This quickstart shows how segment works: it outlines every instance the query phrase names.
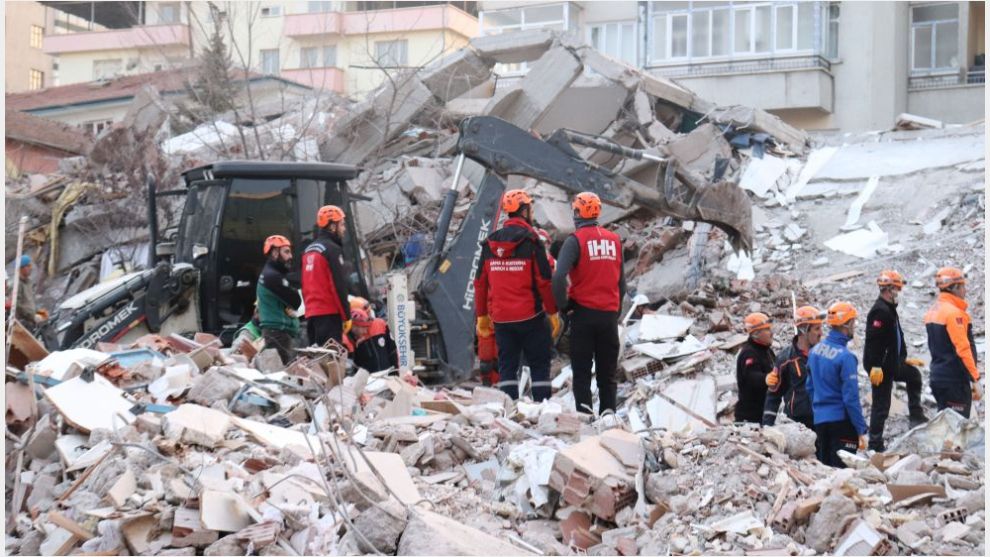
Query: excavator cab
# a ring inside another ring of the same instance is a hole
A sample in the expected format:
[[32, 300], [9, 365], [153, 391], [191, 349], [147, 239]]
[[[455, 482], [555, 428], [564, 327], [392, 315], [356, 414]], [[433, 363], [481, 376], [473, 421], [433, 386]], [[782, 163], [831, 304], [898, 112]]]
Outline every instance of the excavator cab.
[[[275, 234], [285, 235], [292, 242], [294, 254], [294, 273], [298, 274], [302, 251], [314, 239], [316, 212], [321, 205], [332, 204], [341, 206], [351, 215], [347, 181], [357, 176], [359, 170], [354, 166], [322, 163], [244, 161], [223, 161], [189, 170], [182, 174], [185, 184], [185, 199], [174, 249], [173, 263], [192, 265], [199, 273], [199, 311], [202, 331], [220, 335], [224, 341], [252, 317], [257, 280], [265, 261], [261, 248], [266, 237]], [[347, 219], [351, 241], [346, 241], [344, 247], [351, 282], [350, 291], [367, 297], [366, 269], [361, 260], [353, 219]]]

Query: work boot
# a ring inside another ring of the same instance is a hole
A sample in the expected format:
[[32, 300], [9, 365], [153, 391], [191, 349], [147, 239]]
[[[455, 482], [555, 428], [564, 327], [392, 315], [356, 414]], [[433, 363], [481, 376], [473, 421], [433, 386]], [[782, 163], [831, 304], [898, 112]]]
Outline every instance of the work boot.
[[879, 453], [883, 453], [886, 449], [882, 437], [871, 437], [868, 446], [868, 450], [873, 451]]
[[921, 408], [920, 408], [910, 410], [909, 419], [910, 427], [913, 428], [926, 423], [929, 421]]
[[603, 412], [595, 424], [596, 430], [601, 433], [610, 429], [621, 428], [623, 425], [621, 419], [610, 409]]

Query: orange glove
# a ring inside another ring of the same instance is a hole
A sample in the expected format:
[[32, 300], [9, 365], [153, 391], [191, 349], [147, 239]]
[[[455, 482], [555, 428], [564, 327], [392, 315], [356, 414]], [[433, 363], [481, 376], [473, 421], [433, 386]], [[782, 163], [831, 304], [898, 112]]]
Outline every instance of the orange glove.
[[775, 367], [772, 371], [765, 376], [765, 382], [768, 387], [773, 391], [778, 386], [780, 382], [779, 370]]
[[884, 376], [881, 367], [874, 367], [870, 369], [869, 377], [871, 384], [875, 387], [879, 386], [883, 381]]
[[561, 320], [558, 313], [554, 313], [548, 316], [550, 321], [552, 332], [552, 338], [555, 339], [560, 335], [562, 329], [562, 325]]
[[43, 320], [47, 320], [49, 318], [49, 314], [47, 310], [43, 308], [40, 309], [36, 311], [37, 315], [41, 317]]
[[866, 450], [867, 446], [867, 437], [864, 435], [859, 435], [859, 441], [858, 448], [861, 452], [862, 451]]
[[924, 366], [924, 361], [920, 359], [916, 358], [908, 358], [903, 361], [907, 364], [916, 367], [920, 367]]
[[478, 337], [483, 338], [491, 337], [494, 333], [494, 331], [490, 316], [484, 315], [476, 318], [476, 330]]
[[353, 325], [352, 320], [348, 319], [343, 324], [343, 333], [344, 335], [348, 334], [351, 330], [352, 326]]

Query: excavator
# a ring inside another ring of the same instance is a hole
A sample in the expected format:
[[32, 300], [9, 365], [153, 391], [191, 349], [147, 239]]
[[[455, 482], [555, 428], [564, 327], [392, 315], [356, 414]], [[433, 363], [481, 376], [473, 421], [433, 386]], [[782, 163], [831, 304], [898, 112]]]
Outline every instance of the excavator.
[[[735, 249], [749, 250], [753, 236], [750, 201], [741, 187], [716, 175], [710, 180], [681, 164], [662, 149], [643, 150], [626, 147], [604, 137], [560, 129], [543, 139], [494, 116], [475, 116], [460, 121], [453, 184], [444, 197], [431, 252], [403, 271], [392, 271], [388, 277], [388, 319], [398, 347], [400, 367], [412, 369], [425, 381], [451, 383], [472, 377], [476, 367], [474, 346], [473, 282], [481, 252], [480, 242], [501, 223], [500, 202], [509, 175], [526, 176], [572, 193], [595, 191], [606, 204], [625, 209], [637, 207], [686, 221], [705, 221], [726, 231]], [[93, 347], [98, 342], [127, 342], [147, 333], [186, 334], [201, 331], [217, 334], [228, 344], [236, 330], [251, 318], [257, 277], [264, 262], [260, 247], [265, 237], [278, 233], [289, 237], [298, 256], [314, 235], [316, 207], [334, 203], [352, 215], [355, 202], [372, 201], [348, 190], [348, 182], [359, 175], [358, 167], [329, 163], [223, 161], [183, 172], [184, 188], [159, 192], [149, 183], [149, 215], [153, 251], [148, 268], [96, 286], [63, 302], [49, 323], [50, 348]], [[353, 219], [349, 219], [344, 248], [352, 294], [370, 299], [371, 267], [357, 235]], [[583, 158], [576, 147], [657, 165], [656, 182], [646, 185]], [[474, 199], [456, 234], [447, 242], [458, 193], [456, 189], [468, 159], [485, 169]], [[177, 228], [159, 239], [157, 201], [168, 195], [185, 198]]]

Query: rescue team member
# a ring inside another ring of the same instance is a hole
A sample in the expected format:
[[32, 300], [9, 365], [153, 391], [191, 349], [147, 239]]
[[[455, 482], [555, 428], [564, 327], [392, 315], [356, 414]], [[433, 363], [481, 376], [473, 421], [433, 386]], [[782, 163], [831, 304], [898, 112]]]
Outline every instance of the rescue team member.
[[322, 346], [331, 338], [338, 342], [343, 342], [343, 337], [350, 329], [351, 323], [342, 242], [346, 230], [344, 213], [338, 206], [328, 205], [320, 208], [317, 214], [318, 231], [315, 239], [306, 249], [302, 257], [302, 287], [309, 342]]
[[17, 297], [15, 304], [15, 318], [26, 327], [31, 329], [45, 321], [48, 317], [47, 311], [43, 309], [36, 309], [36, 300], [32, 278], [33, 264], [31, 257], [25, 254], [21, 256], [17, 266], [17, 271], [20, 275]]
[[775, 369], [766, 376], [767, 392], [763, 418], [763, 426], [774, 426], [781, 403], [783, 401], [785, 414], [792, 420], [803, 424], [814, 431], [814, 422], [811, 401], [808, 395], [805, 384], [809, 374], [808, 359], [809, 350], [820, 341], [823, 333], [822, 328], [824, 313], [812, 306], [804, 306], [796, 310], [795, 317], [797, 332], [790, 343], [777, 358]]
[[290, 282], [287, 276], [290, 270], [293, 256], [291, 245], [288, 239], [280, 235], [272, 235], [265, 240], [263, 251], [267, 258], [256, 288], [260, 328], [267, 347], [276, 349], [283, 363], [287, 363], [292, 359], [294, 351], [294, 339], [299, 334], [299, 320], [296, 311], [301, 302], [297, 285]]
[[865, 341], [863, 352], [863, 368], [869, 375], [872, 388], [872, 403], [870, 420], [869, 449], [879, 452], [885, 451], [883, 432], [889, 413], [894, 381], [907, 384], [910, 426], [914, 427], [927, 421], [921, 403], [922, 378], [919, 369], [914, 366], [922, 364], [916, 359], [907, 359], [907, 349], [897, 311], [897, 298], [904, 285], [903, 277], [895, 270], [883, 270], [878, 278], [879, 296], [867, 315]]
[[357, 366], [371, 372], [379, 371], [398, 366], [397, 350], [384, 319], [371, 317], [367, 310], [360, 308], [352, 308], [351, 313], [351, 320], [353, 324], [351, 334], [354, 338], [353, 360]]
[[740, 350], [737, 358], [736, 375], [739, 397], [735, 410], [735, 421], [761, 424], [767, 393], [766, 376], [775, 369], [775, 355], [771, 347], [773, 336], [770, 316], [758, 312], [747, 315], [744, 319], [744, 330], [750, 336]]
[[857, 358], [846, 346], [853, 337], [857, 312], [851, 304], [839, 301], [828, 307], [826, 321], [830, 329], [828, 336], [812, 348], [808, 358], [811, 373], [806, 382], [806, 389], [811, 400], [816, 432], [818, 436], [818, 459], [824, 464], [837, 468], [846, 468], [836, 453], [840, 450], [854, 453], [859, 449], [865, 451], [867, 427], [859, 399]]
[[973, 400], [980, 400], [982, 393], [971, 320], [967, 310], [968, 305], [965, 299], [967, 293], [965, 276], [961, 270], [951, 267], [944, 267], [936, 272], [936, 286], [939, 290], [938, 298], [924, 317], [931, 360], [930, 369], [931, 388], [939, 410], [950, 408], [969, 418]]
[[583, 192], [575, 197], [572, 204], [575, 232], [565, 239], [559, 251], [553, 278], [553, 293], [558, 307], [565, 309], [570, 328], [569, 343], [576, 411], [593, 414], [591, 383], [594, 368], [598, 387], [600, 416], [615, 411], [617, 386], [616, 371], [619, 351], [618, 316], [626, 286], [624, 277], [621, 240], [618, 235], [598, 225], [601, 208], [600, 198], [595, 193]]
[[520, 357], [524, 354], [530, 367], [533, 399], [539, 401], [549, 398], [551, 389], [549, 376], [552, 344], [552, 337], [559, 333], [560, 323], [551, 289], [551, 271], [545, 252], [532, 225], [532, 199], [524, 190], [516, 189], [503, 194], [501, 206], [508, 216], [503, 227], [489, 235], [481, 244], [482, 249], [475, 280], [476, 330], [479, 338], [487, 338], [494, 334], [498, 350], [499, 388], [513, 399], [518, 399]]

